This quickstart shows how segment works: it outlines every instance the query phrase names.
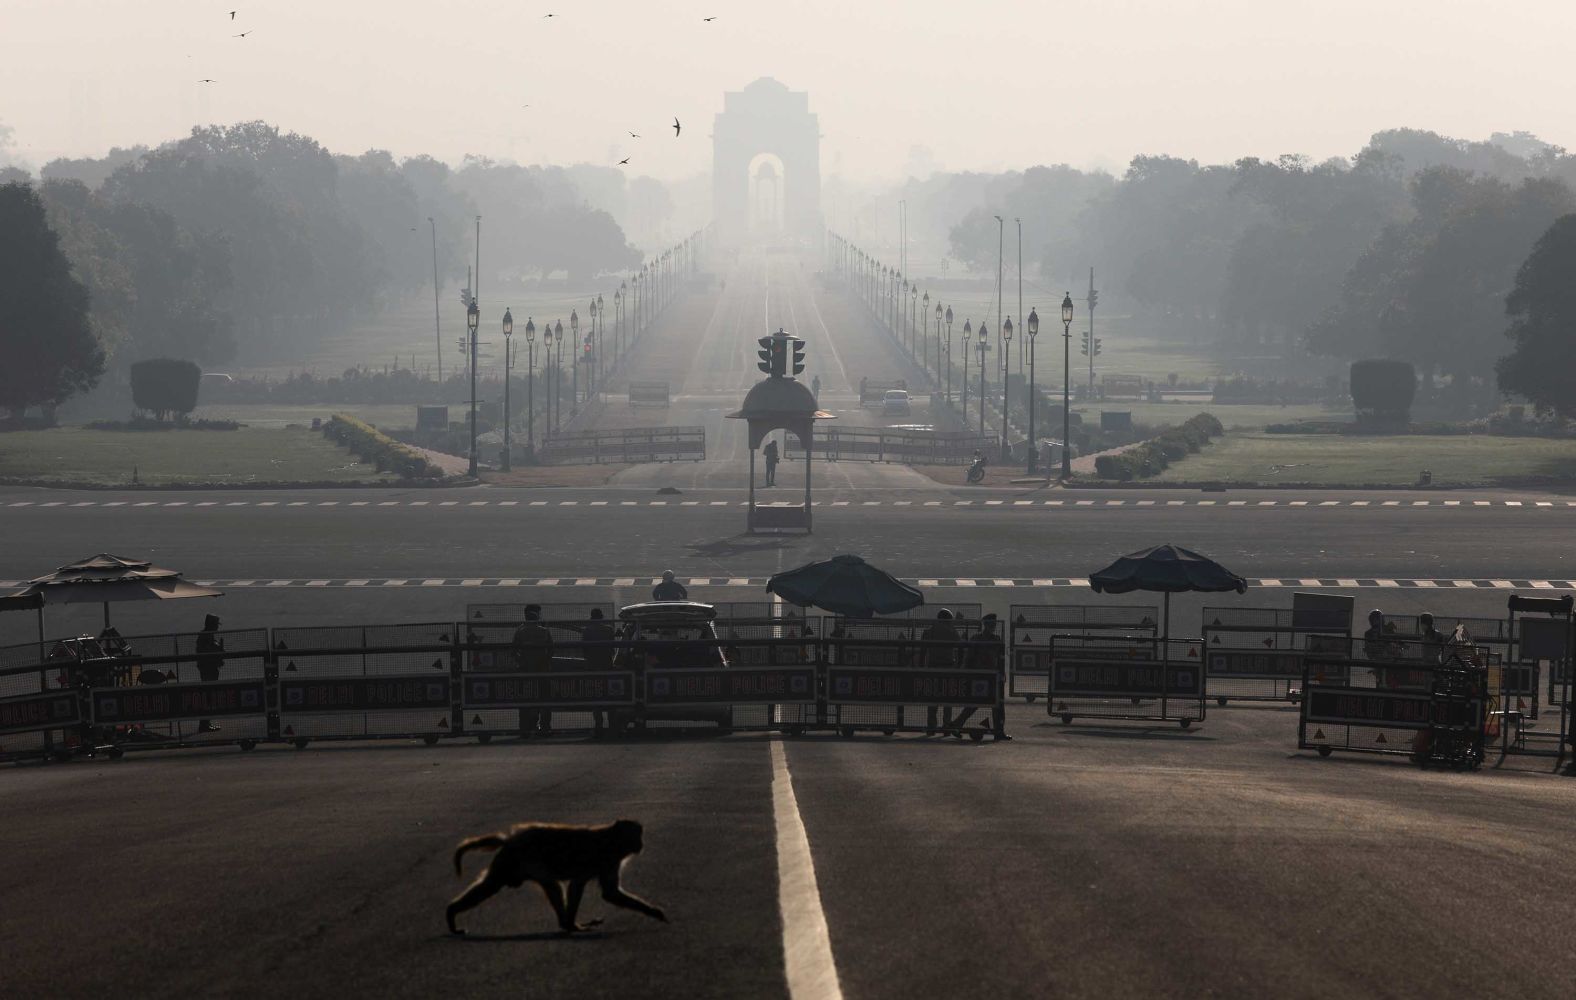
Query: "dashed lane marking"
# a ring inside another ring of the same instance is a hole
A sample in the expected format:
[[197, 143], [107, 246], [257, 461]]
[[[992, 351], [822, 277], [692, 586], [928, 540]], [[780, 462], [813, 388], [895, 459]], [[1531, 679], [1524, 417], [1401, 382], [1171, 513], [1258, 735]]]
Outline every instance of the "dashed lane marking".
[[[520, 578], [469, 577], [449, 578], [291, 578], [287, 579], [225, 578], [194, 580], [198, 585], [227, 589], [361, 588], [402, 587], [473, 589], [505, 586], [556, 588], [621, 588], [654, 586], [661, 578], [623, 576]], [[1576, 591], [1576, 580], [1565, 579], [1291, 578], [1258, 578], [1247, 581], [1253, 587], [1345, 590], [1360, 589], [1430, 589], [1541, 590]], [[1087, 578], [963, 578], [925, 577], [904, 580], [919, 587], [1007, 589], [1059, 589], [1088, 587]], [[765, 586], [767, 577], [695, 577], [678, 579], [687, 586], [697, 587], [758, 589]], [[25, 586], [26, 581], [0, 580], [0, 590]]]

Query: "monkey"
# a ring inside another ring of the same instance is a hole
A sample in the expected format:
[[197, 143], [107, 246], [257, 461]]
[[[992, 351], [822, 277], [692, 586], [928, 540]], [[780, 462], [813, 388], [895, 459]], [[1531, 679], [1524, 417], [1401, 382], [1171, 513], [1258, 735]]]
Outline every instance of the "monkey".
[[[456, 876], [463, 875], [462, 858], [471, 849], [496, 852], [485, 871], [447, 907], [446, 918], [450, 934], [465, 934], [455, 923], [456, 916], [475, 907], [505, 887], [517, 888], [527, 881], [538, 883], [554, 911], [563, 935], [586, 930], [603, 923], [599, 918], [582, 925], [575, 920], [586, 884], [596, 879], [606, 902], [636, 911], [666, 923], [665, 911], [619, 887], [622, 864], [643, 849], [643, 826], [637, 821], [622, 819], [606, 825], [577, 825], [542, 823], [515, 824], [506, 831], [469, 838], [460, 843], [453, 854]], [[564, 885], [568, 882], [567, 901]]]

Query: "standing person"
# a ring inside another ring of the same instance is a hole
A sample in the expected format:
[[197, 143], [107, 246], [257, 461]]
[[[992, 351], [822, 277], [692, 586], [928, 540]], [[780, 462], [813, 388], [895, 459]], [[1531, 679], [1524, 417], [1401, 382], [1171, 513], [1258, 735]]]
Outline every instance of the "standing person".
[[[525, 607], [523, 623], [516, 629], [512, 639], [516, 670], [524, 672], [546, 673], [551, 670], [553, 640], [551, 632], [540, 622], [540, 605], [532, 604]], [[519, 709], [519, 735], [521, 739], [529, 738], [534, 733], [550, 735], [550, 713], [537, 709]]]
[[[1365, 658], [1375, 661], [1394, 659], [1396, 654], [1393, 643], [1388, 637], [1388, 632], [1382, 611], [1374, 608], [1369, 615], [1369, 628], [1363, 633], [1363, 647]], [[1396, 679], [1390, 671], [1383, 667], [1376, 666], [1371, 668], [1375, 687], [1389, 686], [1394, 688]]]
[[[970, 639], [964, 665], [968, 669], [993, 671], [1001, 678], [1004, 668], [1004, 651], [1001, 637], [996, 634], [997, 617], [996, 613], [987, 613], [981, 618], [981, 631]], [[992, 719], [990, 729], [994, 739], [999, 741], [1012, 739], [1004, 732], [1004, 712], [999, 702], [991, 711]], [[976, 711], [975, 707], [968, 707], [949, 723], [949, 731], [955, 738], [961, 738], [963, 724], [969, 720]]]
[[777, 443], [774, 439], [768, 441], [764, 449], [763, 454], [765, 459], [766, 479], [765, 485], [769, 487], [775, 485], [776, 470], [780, 456]]
[[[200, 680], [204, 682], [213, 682], [218, 680], [223, 661], [224, 643], [218, 632], [221, 620], [218, 615], [208, 614], [205, 618], [204, 625], [196, 640], [196, 664]], [[201, 719], [197, 731], [203, 733], [217, 732], [220, 728], [207, 719]]]
[[[590, 613], [590, 621], [582, 632], [583, 641], [587, 643], [611, 643], [614, 637], [613, 631], [606, 621], [601, 608], [593, 608]], [[587, 669], [593, 671], [607, 671], [612, 669], [613, 661], [613, 648], [609, 645], [588, 645], [584, 650], [584, 659]], [[604, 731], [606, 712], [596, 709], [593, 713], [594, 736], [601, 737]]]
[[813, 377], [811, 385], [812, 395], [817, 403], [819, 402], [819, 394], [821, 387], [821, 381], [818, 374]]
[[664, 570], [661, 580], [653, 589], [652, 596], [655, 601], [682, 601], [688, 598], [687, 589], [675, 579], [675, 573], [671, 570]]
[[[935, 622], [926, 628], [921, 635], [921, 641], [959, 643], [960, 638], [953, 623], [954, 616], [950, 609], [943, 608], [938, 611]], [[920, 661], [926, 669], [954, 669], [957, 665], [957, 650], [940, 647], [925, 647]], [[927, 735], [935, 735], [937, 731], [937, 721], [939, 706], [931, 705], [927, 707]], [[951, 725], [944, 717], [943, 729]]]

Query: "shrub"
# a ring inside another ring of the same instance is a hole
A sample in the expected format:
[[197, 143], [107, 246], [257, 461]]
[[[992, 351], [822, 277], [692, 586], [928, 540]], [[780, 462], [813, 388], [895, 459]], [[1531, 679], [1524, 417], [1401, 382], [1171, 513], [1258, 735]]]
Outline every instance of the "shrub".
[[1213, 438], [1224, 433], [1222, 424], [1210, 414], [1202, 413], [1190, 418], [1181, 425], [1164, 430], [1154, 437], [1117, 454], [1098, 456], [1095, 461], [1097, 475], [1104, 479], [1125, 481], [1157, 475], [1168, 467], [1170, 463], [1198, 451]]
[[178, 425], [145, 417], [136, 417], [128, 421], [94, 421], [87, 423], [85, 427], [92, 430], [123, 431], [166, 431], [178, 429], [188, 430], [235, 431], [246, 425], [233, 420], [204, 419], [184, 421]]
[[165, 358], [138, 361], [130, 366], [130, 377], [134, 404], [139, 410], [151, 412], [161, 422], [169, 414], [184, 416], [196, 408], [202, 371], [194, 362]]
[[1371, 428], [1384, 428], [1405, 427], [1409, 422], [1411, 408], [1416, 392], [1416, 376], [1414, 366], [1406, 361], [1382, 359], [1367, 359], [1354, 362], [1350, 366], [1350, 391], [1359, 424]]
[[365, 422], [343, 414], [335, 414], [323, 427], [323, 432], [328, 439], [347, 448], [364, 461], [374, 464], [379, 471], [390, 471], [405, 479], [419, 479], [442, 478], [442, 471], [430, 464], [422, 454], [390, 438]]

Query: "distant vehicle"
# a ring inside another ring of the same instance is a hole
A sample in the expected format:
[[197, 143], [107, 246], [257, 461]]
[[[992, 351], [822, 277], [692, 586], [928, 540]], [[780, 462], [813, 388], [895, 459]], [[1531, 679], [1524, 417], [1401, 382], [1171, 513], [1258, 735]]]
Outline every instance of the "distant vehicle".
[[908, 415], [910, 411], [910, 400], [909, 393], [904, 389], [890, 389], [883, 394], [882, 409], [884, 415]]
[[[633, 656], [644, 655], [647, 666], [666, 669], [683, 668], [715, 669], [729, 667], [726, 651], [715, 630], [716, 609], [711, 605], [689, 601], [652, 601], [626, 606], [619, 611], [618, 618], [623, 623], [618, 638], [627, 641], [649, 641], [653, 646], [620, 650], [618, 665], [627, 669], [634, 667]], [[693, 706], [680, 708], [646, 708], [637, 720], [635, 712], [627, 710], [610, 713], [610, 722], [615, 735], [638, 722], [653, 720], [714, 723], [722, 730], [731, 729], [732, 713], [727, 706]]]

